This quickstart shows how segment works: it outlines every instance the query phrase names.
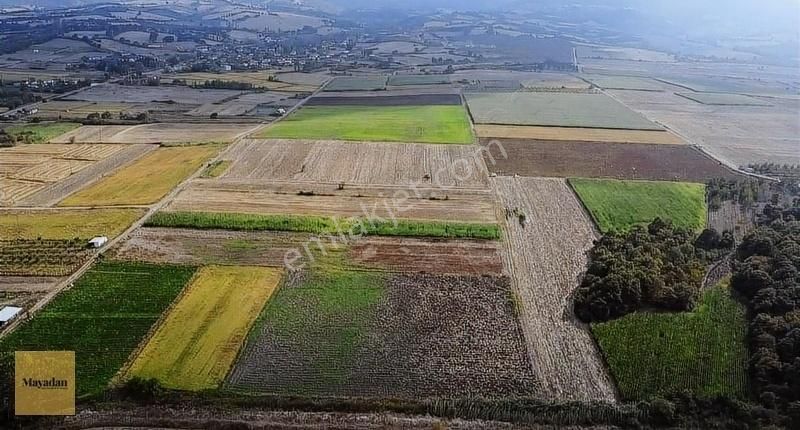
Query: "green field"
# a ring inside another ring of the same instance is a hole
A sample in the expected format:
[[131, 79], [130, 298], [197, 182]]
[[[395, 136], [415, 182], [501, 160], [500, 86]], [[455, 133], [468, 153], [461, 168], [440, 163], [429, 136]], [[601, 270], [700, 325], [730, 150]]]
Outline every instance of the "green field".
[[78, 395], [94, 394], [103, 390], [112, 378], [120, 369], [151, 328], [193, 275], [193, 268], [132, 263], [107, 262], [98, 264], [77, 281], [73, 287], [58, 296], [31, 320], [22, 325], [0, 343], [0, 350], [4, 354], [19, 350], [59, 350], [76, 351], [76, 388]]
[[347, 381], [351, 374], [356, 352], [365, 341], [374, 319], [378, 305], [384, 294], [386, 275], [380, 272], [347, 270], [347, 263], [334, 256], [317, 262], [306, 277], [293, 281], [279, 289], [266, 306], [251, 332], [244, 349], [229, 380], [229, 389], [251, 393], [258, 392], [313, 395], [328, 392]]
[[393, 75], [389, 77], [388, 86], [402, 86], [425, 85], [447, 84], [451, 83], [448, 75], [410, 75], [403, 74], [399, 75]]
[[644, 400], [654, 396], [678, 393], [685, 390], [702, 397], [714, 397], [720, 395], [743, 398], [747, 392], [747, 367], [746, 326], [745, 309], [731, 297], [730, 290], [722, 285], [707, 291], [694, 311], [689, 313], [635, 313], [613, 321], [592, 325], [592, 331], [604, 355], [624, 400]]
[[333, 218], [313, 216], [287, 215], [269, 215], [193, 212], [158, 212], [144, 224], [150, 227], [239, 230], [244, 231], [284, 231], [320, 234], [331, 234], [348, 233], [352, 228], [356, 232], [364, 235], [379, 236], [431, 237], [444, 238], [466, 238], [496, 240], [501, 237], [500, 227], [496, 224], [465, 223], [404, 220], [376, 222], [372, 223], [365, 222], [360, 227], [351, 219], [338, 220], [338, 224]]
[[262, 138], [272, 138], [369, 141], [439, 143], [469, 144], [474, 141], [468, 117], [462, 106], [403, 106], [397, 107], [375, 106], [342, 106], [334, 107], [308, 106], [301, 109], [285, 119], [262, 131], [255, 137]]
[[625, 231], [636, 225], [648, 224], [656, 218], [672, 221], [675, 226], [696, 230], [703, 229], [706, 223], [707, 211], [705, 200], [705, 188], [703, 184], [673, 182], [625, 181], [605, 179], [570, 179], [569, 182], [591, 214], [602, 232]]
[[329, 84], [325, 86], [324, 91], [376, 91], [385, 89], [388, 77], [384, 75], [374, 75], [375, 76], [343, 77], [338, 77], [332, 80]]
[[49, 140], [76, 129], [82, 125], [78, 123], [60, 122], [56, 123], [48, 123], [34, 124], [14, 125], [5, 128], [5, 132], [16, 139], [21, 142], [34, 144], [47, 143]]

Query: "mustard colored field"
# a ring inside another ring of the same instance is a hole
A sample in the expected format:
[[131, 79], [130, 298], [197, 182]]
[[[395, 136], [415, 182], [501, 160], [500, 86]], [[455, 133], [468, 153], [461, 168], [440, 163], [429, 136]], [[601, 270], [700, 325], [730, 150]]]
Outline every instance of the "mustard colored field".
[[277, 287], [282, 273], [280, 269], [257, 267], [225, 266], [208, 266], [201, 269], [187, 289], [134, 361], [127, 373], [127, 377], [155, 378], [167, 388], [194, 391], [215, 388], [220, 385], [234, 361], [254, 321]]
[[0, 239], [34, 239], [39, 238], [51, 240], [66, 240], [76, 238], [87, 239], [101, 235], [111, 238], [116, 237], [143, 215], [145, 211], [137, 209], [97, 209], [81, 210], [77, 209], [69, 210], [65, 209], [41, 211], [17, 210], [0, 212]]
[[220, 150], [221, 146], [217, 145], [170, 147], [157, 149], [139, 160], [91, 186], [72, 195], [61, 202], [59, 206], [96, 206], [143, 205], [157, 202]]

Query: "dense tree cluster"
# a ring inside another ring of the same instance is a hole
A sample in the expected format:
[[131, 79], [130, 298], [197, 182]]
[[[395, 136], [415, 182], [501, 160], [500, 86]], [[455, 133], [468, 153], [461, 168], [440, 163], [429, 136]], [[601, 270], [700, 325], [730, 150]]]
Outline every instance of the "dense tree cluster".
[[761, 185], [757, 180], [741, 179], [732, 180], [719, 178], [710, 180], [707, 184], [706, 191], [709, 210], [715, 210], [720, 208], [723, 201], [732, 201], [746, 207], [750, 207], [757, 201]]
[[40, 101], [41, 97], [26, 89], [11, 85], [5, 84], [0, 81], [0, 107], [5, 107], [9, 109], [14, 109], [21, 106], [35, 102]]
[[783, 222], [776, 216], [776, 221], [763, 225], [746, 237], [737, 250], [736, 261], [731, 286], [745, 298], [750, 311], [749, 346], [751, 351], [750, 376], [753, 388], [763, 406], [783, 411], [793, 420], [793, 424], [800, 426], [800, 221]]
[[590, 262], [587, 273], [576, 292], [575, 303], [575, 313], [582, 320], [588, 322], [611, 320], [641, 309], [652, 308], [673, 311], [691, 310], [698, 298], [707, 264], [720, 254], [718, 248], [733, 246], [731, 235], [721, 235], [710, 230], [704, 233], [696, 240], [693, 232], [675, 227], [670, 223], [656, 218], [649, 226], [635, 228], [624, 234], [609, 234], [596, 242], [590, 253]]
[[212, 80], [207, 80], [202, 83], [196, 83], [191, 86], [195, 88], [216, 89], [243, 90], [251, 90], [254, 88], [253, 84], [244, 82], [225, 80], [217, 79]]

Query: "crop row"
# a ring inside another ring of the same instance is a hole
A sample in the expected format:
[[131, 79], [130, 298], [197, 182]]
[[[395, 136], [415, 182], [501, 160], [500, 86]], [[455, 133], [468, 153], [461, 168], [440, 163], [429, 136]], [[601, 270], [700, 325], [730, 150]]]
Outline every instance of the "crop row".
[[370, 222], [366, 220], [356, 220], [350, 219], [338, 220], [327, 217], [292, 215], [268, 215], [196, 212], [159, 212], [149, 219], [145, 226], [152, 227], [241, 230], [250, 231], [281, 231], [302, 232], [318, 234], [347, 234], [352, 231], [357, 234], [372, 236], [394, 236], [456, 238], [467, 238], [497, 240], [501, 235], [500, 226], [493, 224], [404, 220]]
[[193, 268], [132, 263], [103, 262], [97, 265], [76, 282], [74, 287], [60, 294], [37, 315], [17, 329], [0, 343], [0, 354], [9, 354], [17, 350], [67, 350], [76, 352], [76, 387], [78, 395], [92, 394], [103, 390], [167, 307], [175, 298], [194, 273]]

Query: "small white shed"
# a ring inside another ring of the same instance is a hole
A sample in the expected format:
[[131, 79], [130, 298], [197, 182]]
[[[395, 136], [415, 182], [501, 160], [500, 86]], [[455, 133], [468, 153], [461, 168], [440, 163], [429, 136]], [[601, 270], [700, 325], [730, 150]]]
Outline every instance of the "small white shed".
[[105, 245], [108, 241], [108, 238], [104, 236], [93, 237], [89, 242], [89, 246], [93, 248], [100, 248]]
[[0, 309], [0, 326], [4, 325], [15, 318], [21, 313], [23, 309], [19, 307], [7, 306]]

